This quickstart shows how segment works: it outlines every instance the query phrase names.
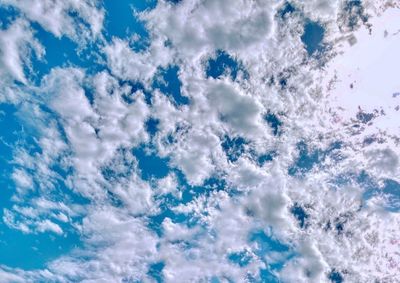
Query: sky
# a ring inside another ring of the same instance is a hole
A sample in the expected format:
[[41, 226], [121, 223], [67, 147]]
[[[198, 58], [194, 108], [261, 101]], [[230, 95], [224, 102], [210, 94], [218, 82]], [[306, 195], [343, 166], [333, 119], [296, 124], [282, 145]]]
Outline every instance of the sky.
[[400, 86], [398, 78], [400, 34], [400, 3], [395, 0], [254, 0], [40, 0], [0, 0], [0, 282], [207, 282], [214, 283], [247, 282], [334, 282], [397, 282], [400, 271]]

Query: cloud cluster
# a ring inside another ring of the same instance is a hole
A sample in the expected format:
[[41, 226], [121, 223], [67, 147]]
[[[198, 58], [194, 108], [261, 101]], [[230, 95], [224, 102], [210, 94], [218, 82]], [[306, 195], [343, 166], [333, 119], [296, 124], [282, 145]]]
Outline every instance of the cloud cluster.
[[81, 1], [54, 1], [50, 0], [34, 2], [34, 3], [24, 0], [2, 0], [0, 3], [5, 6], [10, 6], [16, 8], [30, 21], [39, 23], [42, 27], [53, 34], [58, 37], [65, 35], [73, 38], [77, 40], [82, 36], [85, 37], [93, 37], [98, 36], [101, 32], [103, 27], [104, 11], [100, 6], [99, 2], [95, 0]]
[[[27, 235], [51, 234], [54, 240], [77, 233], [81, 244], [47, 262], [44, 268], [33, 270], [0, 266], [0, 281], [9, 282], [115, 282], [343, 282], [394, 281], [399, 271], [398, 243], [400, 174], [397, 125], [392, 125], [399, 110], [391, 103], [399, 98], [394, 88], [387, 101], [374, 100], [366, 106], [350, 108], [365, 103], [348, 97], [354, 92], [362, 99], [369, 87], [348, 80], [348, 74], [364, 77], [370, 71], [356, 61], [358, 70], [344, 68], [342, 62], [356, 50], [378, 40], [380, 46], [391, 46], [399, 40], [391, 29], [383, 42], [379, 36], [368, 37], [366, 30], [385, 31], [382, 18], [392, 22], [399, 11], [391, 1], [347, 1], [242, 1], [208, 0], [158, 1], [157, 5], [132, 15], [144, 21], [150, 37], [149, 47], [139, 51], [133, 49], [128, 38], [105, 39], [103, 21], [107, 14], [98, 1], [3, 1], [0, 6], [16, 8], [18, 18], [7, 26], [0, 26], [1, 101], [19, 108], [13, 115], [21, 128], [19, 140], [11, 144], [13, 157], [8, 175], [14, 189], [10, 202], [2, 211], [2, 224]], [[67, 35], [82, 48], [96, 43], [97, 68], [74, 66], [56, 66], [36, 84], [28, 75], [35, 71], [33, 60], [46, 54], [46, 48], [31, 27], [36, 23], [59, 38]], [[306, 23], [324, 31], [315, 53], [307, 53]], [[210, 73], [210, 65], [217, 70]]]

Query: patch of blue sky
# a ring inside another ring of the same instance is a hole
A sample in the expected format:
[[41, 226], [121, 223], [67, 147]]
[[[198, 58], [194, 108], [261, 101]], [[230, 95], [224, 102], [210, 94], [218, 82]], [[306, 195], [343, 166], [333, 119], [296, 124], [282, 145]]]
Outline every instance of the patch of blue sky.
[[253, 283], [279, 283], [281, 282], [279, 279], [278, 275], [273, 271], [268, 268], [263, 268], [259, 269], [259, 274], [258, 278], [253, 276], [253, 275], [248, 274], [246, 282]]
[[248, 265], [252, 260], [252, 256], [246, 251], [241, 251], [239, 252], [233, 252], [228, 255], [228, 259], [233, 263], [241, 267], [244, 267]]
[[291, 207], [290, 211], [296, 219], [297, 220], [300, 227], [301, 228], [306, 228], [307, 226], [307, 221], [309, 217], [305, 210], [300, 204], [296, 203]]
[[[268, 268], [269, 273], [274, 274], [274, 272], [279, 271], [284, 267], [286, 263], [292, 259], [295, 255], [295, 252], [291, 248], [291, 247], [283, 243], [271, 235], [267, 235], [264, 231], [260, 230], [256, 230], [251, 232], [249, 236], [249, 241], [257, 244], [257, 247], [254, 251], [259, 258], [264, 261]], [[268, 258], [268, 254], [274, 252], [281, 254], [279, 258], [273, 260]], [[264, 259], [267, 258], [267, 260]]]
[[281, 75], [278, 81], [278, 85], [279, 84], [281, 90], [282, 90], [286, 89], [288, 82], [288, 78], [290, 77], [281, 76], [283, 75], [279, 74]]
[[220, 283], [224, 282], [229, 283], [233, 283], [237, 282], [228, 276], [226, 275], [224, 276], [219, 276], [221, 277], [216, 276], [212, 276], [209, 281], [211, 283]]
[[315, 55], [317, 52], [321, 52], [324, 50], [324, 46], [323, 41], [325, 33], [325, 29], [319, 22], [315, 22], [310, 20], [306, 20], [304, 27], [304, 31], [302, 35], [301, 36], [301, 40], [303, 43], [309, 56]]
[[[149, 217], [148, 220], [148, 224], [149, 228], [156, 232], [159, 236], [163, 236], [162, 222], [168, 217], [175, 223], [180, 223], [185, 225], [190, 228], [196, 225], [201, 225], [198, 218], [193, 216], [191, 213], [186, 214], [175, 212], [173, 209], [179, 205], [185, 205], [201, 196], [208, 196], [215, 191], [225, 190], [232, 195], [235, 192], [227, 187], [225, 180], [214, 177], [207, 179], [202, 185], [196, 186], [192, 186], [188, 184], [182, 172], [174, 168], [174, 172], [177, 177], [178, 182], [178, 186], [181, 191], [181, 196], [177, 196], [170, 194], [155, 198], [159, 204], [159, 213]], [[202, 213], [206, 214], [208, 212], [204, 211]]]
[[211, 276], [210, 283], [220, 283], [221, 282], [218, 277], [214, 276], [212, 278]]
[[[8, 201], [15, 190], [13, 182], [11, 180], [11, 176], [16, 165], [12, 162], [14, 153], [17, 148], [22, 148], [30, 154], [32, 155], [37, 153], [41, 153], [41, 149], [36, 142], [35, 136], [38, 134], [31, 128], [25, 125], [21, 119], [21, 113], [16, 105], [1, 103], [0, 108], [0, 180], [3, 190], [2, 196], [0, 200], [1, 207], [7, 207], [11, 205]], [[1, 210], [0, 215], [3, 215]]]
[[10, 179], [13, 169], [11, 162], [13, 155], [13, 150], [18, 142], [21, 138], [21, 133], [23, 128], [18, 119], [16, 115], [17, 110], [15, 106], [10, 104], [0, 104], [0, 174], [0, 184], [2, 188], [2, 193], [0, 199], [0, 204], [2, 209], [0, 211], [0, 217], [3, 213], [3, 208], [12, 205], [9, 201], [15, 189], [10, 185]]
[[340, 141], [334, 141], [336, 142], [332, 142], [326, 150], [324, 150], [324, 158], [328, 157], [328, 156], [333, 160], [337, 162], [340, 161], [344, 160], [345, 158], [342, 154], [340, 150], [344, 147], [344, 143]]
[[217, 50], [214, 56], [209, 59], [206, 63], [206, 68], [205, 72], [207, 78], [211, 77], [215, 79], [222, 78], [220, 77], [226, 76], [230, 77], [232, 80], [236, 80], [240, 73], [244, 79], [248, 78], [248, 74], [243, 65], [239, 62], [233, 57], [229, 54], [223, 50]]
[[328, 181], [329, 185], [333, 188], [338, 189], [347, 185], [354, 183], [354, 177], [353, 179], [354, 174], [349, 173], [345, 174], [342, 173], [336, 176], [333, 176], [331, 180]]
[[12, 161], [16, 149], [22, 148], [27, 152], [32, 155], [41, 153], [41, 149], [36, 142], [37, 132], [28, 125], [25, 125], [21, 116], [23, 115], [19, 109], [20, 105], [16, 105], [1, 103], [0, 106], [0, 174], [0, 182], [4, 189], [3, 196], [0, 200], [0, 202], [3, 206], [6, 198], [5, 195], [11, 194], [14, 189], [10, 181], [12, 172], [16, 165]]
[[350, 175], [353, 176], [357, 182], [365, 188], [367, 188], [371, 186], [375, 186], [377, 185], [375, 181], [367, 172], [368, 171], [363, 170], [358, 174], [355, 175], [353, 174]]
[[329, 184], [333, 187], [338, 188], [344, 187], [345, 186], [358, 184], [359, 185], [364, 189], [373, 188], [371, 187], [377, 186], [376, 182], [369, 176], [365, 170], [360, 171], [362, 172], [350, 172], [342, 173], [336, 176], [335, 176], [331, 179]]
[[142, 145], [134, 149], [133, 148], [133, 153], [135, 157], [136, 157], [138, 161], [138, 165], [141, 172], [142, 179], [147, 181], [153, 178], [157, 178], [158, 179], [166, 177], [170, 171], [169, 162], [169, 158], [163, 158], [159, 156], [153, 152]]
[[398, 212], [400, 209], [400, 185], [399, 183], [395, 181], [390, 179], [386, 179], [384, 182], [384, 186], [382, 189], [384, 195], [386, 196], [387, 200], [387, 205], [386, 209], [390, 211]]
[[[75, 248], [83, 247], [79, 232], [72, 226], [70, 222], [65, 223], [52, 219], [50, 220], [54, 222], [63, 230], [63, 234], [59, 235], [52, 232], [41, 232], [25, 233], [10, 226], [0, 220], [0, 263], [10, 267], [21, 268], [28, 270], [42, 268], [46, 267], [46, 263], [70, 252]], [[42, 193], [40, 198], [68, 205], [72, 203], [76, 206], [84, 199], [70, 193], [63, 188], [64, 194], [53, 191], [45, 196]], [[75, 223], [81, 221], [82, 216], [76, 216], [69, 219]], [[4, 208], [15, 205], [9, 198], [6, 206], [2, 206], [2, 213]], [[15, 221], [23, 223], [24, 219], [19, 217], [17, 213]], [[29, 199], [33, 199], [38, 196], [37, 192], [29, 196]], [[43, 215], [42, 219], [38, 218], [34, 220], [45, 220], [47, 216]], [[60, 211], [53, 210], [52, 213], [59, 213]], [[34, 207], [27, 202], [28, 207]]]
[[145, 127], [147, 132], [148, 132], [151, 137], [155, 136], [158, 131], [158, 128], [160, 121], [157, 119], [150, 117], [145, 123]]
[[115, 1], [111, 0], [104, 0], [104, 6], [106, 10], [105, 25], [105, 36], [108, 41], [111, 41], [112, 37], [116, 37], [129, 40], [129, 44], [132, 49], [137, 52], [144, 51], [150, 44], [150, 36], [144, 22], [139, 19], [135, 14], [135, 12], [141, 12], [147, 9], [152, 9], [156, 6], [156, 1], [144, 1], [122, 0]]
[[285, 2], [281, 8], [279, 9], [277, 13], [280, 18], [283, 19], [288, 15], [295, 12], [296, 10], [295, 6], [291, 3], [289, 2]]
[[268, 269], [260, 269], [260, 283], [266, 283], [264, 282], [271, 283], [277, 283], [281, 282], [278, 277], [274, 272], [272, 272]]
[[106, 190], [107, 198], [108, 203], [113, 206], [119, 208], [123, 208], [124, 204], [123, 200], [116, 194], [110, 190], [108, 189], [104, 189]]
[[91, 105], [93, 106], [95, 99], [95, 94], [94, 90], [91, 85], [85, 84], [83, 84], [82, 87], [84, 91], [84, 94], [90, 104]]
[[19, 14], [19, 12], [14, 8], [10, 6], [2, 5], [0, 5], [0, 29], [4, 30], [5, 29], [6, 29], [18, 18]]
[[269, 111], [264, 117], [265, 120], [272, 129], [273, 133], [275, 136], [279, 136], [281, 133], [281, 128], [283, 124], [280, 120], [277, 115]]
[[[12, 179], [12, 171], [17, 168], [26, 170], [28, 174], [33, 177], [33, 188], [26, 193], [26, 201], [20, 204], [30, 207], [34, 207], [31, 201], [40, 198], [56, 202], [62, 202], [67, 205], [72, 203], [75, 205], [82, 204], [86, 204], [87, 200], [76, 194], [71, 190], [65, 186], [64, 180], [72, 172], [65, 168], [55, 161], [50, 169], [55, 173], [55, 177], [48, 181], [52, 181], [53, 187], [48, 189], [39, 190], [39, 185], [36, 179], [34, 170], [22, 167], [12, 163], [14, 152], [16, 148], [22, 148], [32, 155], [37, 154], [41, 154], [41, 148], [37, 145], [34, 137], [38, 134], [35, 129], [24, 123], [26, 118], [19, 110], [17, 106], [9, 104], [0, 104], [0, 183], [2, 190], [0, 201], [0, 263], [12, 267], [31, 269], [43, 268], [50, 260], [54, 259], [76, 247], [81, 245], [78, 232], [68, 223], [56, 222], [64, 231], [64, 235], [59, 235], [52, 233], [41, 233], [27, 234], [8, 226], [3, 220], [4, 209], [8, 209], [12, 211], [15, 203], [12, 199], [16, 189], [16, 185]], [[72, 217], [72, 221], [80, 221], [80, 216]], [[16, 214], [16, 221], [25, 221]], [[57, 214], [60, 211], [52, 211]]]
[[177, 4], [181, 3], [183, 0], [165, 0], [168, 2], [176, 5]]
[[289, 246], [286, 245], [282, 243], [277, 239], [272, 236], [267, 235], [264, 231], [260, 230], [255, 230], [257, 231], [252, 231], [249, 236], [249, 241], [251, 242], [255, 242], [258, 244], [258, 248], [257, 253], [259, 256], [263, 256], [272, 251], [279, 252], [285, 252], [289, 251]]
[[122, 87], [126, 86], [130, 87], [130, 93], [128, 94], [124, 94], [122, 97], [125, 103], [130, 104], [134, 102], [134, 97], [136, 92], [139, 91], [143, 92], [146, 104], [151, 105], [152, 103], [152, 94], [143, 84], [143, 83], [136, 81], [123, 80], [119, 80], [119, 86]]
[[157, 6], [158, 2], [157, 0], [148, 0], [138, 1], [132, 0], [130, 1], [133, 8], [135, 12], [141, 12], [148, 11], [153, 9]]
[[103, 60], [97, 44], [89, 44], [83, 49], [78, 46], [78, 44], [71, 39], [65, 36], [59, 38], [44, 29], [43, 27], [36, 23], [30, 23], [35, 32], [35, 36], [45, 49], [45, 53], [44, 57], [40, 59], [33, 55], [32, 62], [33, 73], [29, 76], [33, 82], [38, 85], [43, 77], [44, 76], [50, 73], [51, 70], [56, 67], [67, 67], [71, 66], [75, 67], [84, 68], [89, 74], [104, 70], [106, 67], [101, 63]]
[[236, 162], [245, 152], [247, 143], [248, 143], [245, 139], [239, 136], [237, 137], [232, 137], [232, 138], [229, 136], [227, 134], [221, 144], [222, 148], [226, 155], [227, 159], [231, 162]]
[[161, 261], [151, 264], [150, 265], [147, 274], [152, 278], [158, 283], [160, 283], [164, 282], [163, 272], [162, 274], [162, 272], [165, 266], [165, 262]]
[[80, 236], [77, 232], [73, 230], [65, 232], [63, 235], [57, 235], [49, 232], [34, 234], [26, 234], [18, 230], [12, 229], [8, 227], [4, 224], [0, 222], [0, 235], [1, 239], [0, 244], [0, 264], [15, 268], [21, 268], [26, 270], [41, 269], [46, 267], [46, 264], [62, 255], [66, 254], [75, 248], [81, 247]]
[[328, 275], [328, 279], [333, 283], [340, 283], [344, 282], [344, 280], [343, 276], [340, 272], [335, 269], [333, 269]]
[[[36, 233], [36, 232], [27, 234], [8, 226], [2, 221], [0, 221], [0, 264], [4, 264], [11, 267], [30, 269], [44, 268], [49, 261], [54, 259], [69, 252], [73, 249], [78, 247], [82, 247], [82, 243], [79, 232], [74, 227], [71, 222], [78, 223], [82, 220], [83, 215], [70, 215], [68, 222], [64, 222], [58, 221], [52, 218], [51, 221], [55, 222], [63, 231], [62, 236], [51, 232]], [[39, 199], [56, 203], [62, 203], [67, 206], [72, 207], [88, 204], [88, 200], [67, 188], [62, 180], [53, 181], [54, 188], [51, 188], [42, 190], [34, 189], [25, 196], [26, 200], [22, 205], [34, 208], [36, 206], [30, 202]], [[3, 200], [1, 204], [2, 212], [4, 208], [12, 209], [11, 207], [15, 204], [10, 198], [4, 199], [5, 195], [1, 195]], [[15, 188], [10, 180], [9, 186], [11, 193], [8, 197], [12, 196]], [[23, 223], [25, 218], [19, 218], [19, 214], [15, 214], [15, 221]], [[41, 221], [47, 218], [48, 214], [44, 214], [34, 220]], [[51, 212], [57, 214], [63, 212], [54, 208]]]
[[297, 148], [299, 152], [299, 154], [298, 158], [294, 164], [290, 167], [288, 171], [289, 175], [293, 176], [302, 173], [310, 171], [314, 166], [320, 162], [321, 158], [321, 153], [319, 150], [309, 151], [308, 146], [305, 142], [301, 142], [297, 144]]
[[299, 153], [298, 157], [294, 164], [290, 166], [288, 170], [288, 174], [292, 176], [301, 176], [305, 173], [310, 172], [316, 165], [321, 165], [324, 160], [329, 156], [334, 160], [338, 161], [342, 158], [339, 152], [343, 145], [340, 141], [332, 142], [328, 148], [324, 150], [320, 149], [316, 149], [310, 150], [308, 145], [303, 141], [302, 141], [297, 144], [297, 149]]
[[181, 174], [177, 174], [179, 183], [182, 188], [182, 196], [181, 203], [186, 204], [201, 196], [209, 196], [212, 192], [225, 191], [231, 196], [238, 194], [234, 189], [229, 187], [224, 179], [219, 178], [215, 177], [211, 177], [205, 180], [203, 184], [198, 186], [193, 186], [189, 185]]
[[205, 180], [202, 185], [193, 186], [187, 183], [187, 181], [183, 173], [178, 170], [174, 170], [175, 174], [177, 178], [182, 195], [178, 202], [181, 204], [186, 204], [192, 201], [201, 196], [209, 196], [211, 192], [220, 191], [231, 191], [231, 188], [229, 188], [225, 180], [221, 178], [215, 177], [211, 177]]
[[[51, 231], [26, 233], [8, 226], [4, 221], [0, 221], [0, 263], [12, 267], [27, 269], [33, 269], [44, 268], [48, 262], [68, 253], [77, 248], [81, 248], [83, 245], [80, 233], [74, 226], [72, 222], [76, 224], [81, 222], [83, 215], [70, 216], [68, 222], [59, 221], [52, 218], [50, 220], [59, 226], [64, 232], [60, 235]], [[76, 207], [81, 204], [88, 204], [87, 200], [68, 189], [61, 183], [55, 183], [55, 190], [49, 189], [47, 193], [34, 191], [26, 197], [30, 200], [23, 204], [34, 209], [35, 206], [30, 204], [31, 200], [39, 198], [57, 203], [62, 203], [67, 206]], [[34, 220], [41, 221], [45, 221], [50, 214], [43, 214]], [[25, 219], [20, 217], [16, 213], [14, 221], [23, 223]], [[63, 212], [58, 210], [53, 209], [51, 213], [57, 214]], [[14, 201], [8, 200], [8, 205], [14, 205]], [[2, 204], [2, 211], [5, 208]]]
[[179, 71], [180, 71], [178, 66], [171, 65], [166, 68], [160, 68], [153, 82], [153, 88], [158, 89], [172, 100], [173, 103], [178, 106], [184, 105], [188, 105], [190, 101], [188, 97], [182, 95], [181, 90], [182, 84], [179, 78]]
[[363, 190], [364, 188], [364, 199], [368, 199], [373, 196], [373, 195], [377, 190], [378, 187], [379, 189], [379, 184], [364, 170], [363, 170], [358, 174], [347, 174], [350, 175], [346, 178], [347, 184], [354, 182], [359, 185]]
[[[210, 178], [204, 182], [204, 184], [200, 186], [192, 186], [188, 184], [182, 172], [176, 169], [173, 169], [178, 180], [178, 186], [181, 192], [180, 196], [169, 194], [156, 198], [159, 204], [160, 212], [153, 216], [149, 217], [149, 227], [159, 235], [163, 234], [161, 223], [168, 217], [175, 223], [180, 223], [184, 224], [189, 228], [199, 224], [198, 221], [199, 219], [190, 213], [186, 214], [174, 212], [174, 208], [180, 205], [185, 205], [201, 196], [209, 196], [213, 191], [226, 190], [227, 188], [225, 181], [217, 178]], [[205, 210], [203, 213], [207, 213]]]
[[[134, 162], [128, 158], [127, 159], [128, 150], [124, 148], [119, 148], [117, 151], [115, 161], [114, 159], [110, 162], [104, 165], [101, 169], [102, 176], [109, 182], [118, 181], [124, 178], [130, 177], [132, 172], [134, 168]], [[139, 154], [145, 154], [138, 149], [139, 157], [144, 158]]]
[[[359, 183], [363, 186], [364, 190], [363, 197], [365, 200], [369, 200], [371, 198], [375, 196], [381, 196], [385, 199], [384, 207], [387, 211], [396, 212], [400, 212], [400, 184], [392, 179], [383, 179], [383, 185], [379, 186], [376, 182], [371, 181], [367, 183], [366, 181]], [[363, 178], [368, 178], [367, 176]]]
[[1, 130], [0, 134], [1, 140], [0, 146], [2, 154], [2, 159], [4, 159], [4, 155], [10, 158], [12, 153], [11, 149], [12, 147], [8, 144], [11, 142], [16, 142], [19, 137], [18, 133], [22, 131], [22, 126], [18, 120], [16, 115], [17, 109], [15, 105], [11, 104], [1, 103], [0, 106], [0, 126]]
[[268, 162], [274, 161], [272, 160], [279, 154], [276, 151], [272, 150], [270, 151], [260, 155], [256, 158], [258, 166], [262, 166]]
[[160, 237], [164, 236], [164, 231], [162, 227], [162, 224], [165, 219], [168, 218], [174, 223], [181, 223], [185, 224], [189, 226], [193, 226], [195, 223], [192, 219], [190, 215], [175, 212], [172, 208], [167, 205], [169, 204], [161, 204], [159, 208], [160, 208], [160, 212], [147, 218], [148, 222], [147, 226], [153, 231]]
[[178, 206], [180, 204], [180, 200], [176, 196], [169, 193], [165, 195], [159, 196], [155, 196], [155, 200], [157, 201], [158, 205], [158, 212], [152, 215], [147, 217], [147, 225], [149, 229], [156, 233], [159, 237], [163, 237], [164, 231], [162, 225], [163, 221], [167, 218], [171, 219], [172, 223], [180, 223], [187, 224], [190, 220], [190, 216], [182, 213], [178, 213], [174, 211], [174, 207]]

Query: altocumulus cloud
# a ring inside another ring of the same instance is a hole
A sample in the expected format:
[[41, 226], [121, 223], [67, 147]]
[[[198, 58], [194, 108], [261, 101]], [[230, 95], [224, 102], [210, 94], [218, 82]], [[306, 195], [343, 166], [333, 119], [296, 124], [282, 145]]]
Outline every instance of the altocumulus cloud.
[[109, 0], [53, 1], [0, 0], [0, 182], [2, 190], [0, 201], [0, 282], [397, 282], [400, 271], [399, 243], [400, 177], [399, 127], [400, 87], [395, 74], [399, 64], [398, 56], [400, 7], [396, 1], [319, 1], [181, 0], [118, 1], [118, 5]]

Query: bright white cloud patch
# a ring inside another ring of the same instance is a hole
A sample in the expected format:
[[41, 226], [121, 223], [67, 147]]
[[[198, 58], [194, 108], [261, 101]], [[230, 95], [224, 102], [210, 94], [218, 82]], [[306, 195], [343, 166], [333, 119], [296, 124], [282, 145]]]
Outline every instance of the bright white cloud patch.
[[[60, 37], [63, 35], [71, 36], [78, 40], [80, 36], [96, 36], [101, 32], [104, 15], [103, 11], [97, 8], [97, 1], [55, 1], [49, 0], [33, 2], [24, 0], [2, 0], [0, 3], [6, 6], [11, 6], [18, 9], [30, 20], [34, 22], [38, 22], [44, 29], [52, 32], [55, 36]], [[89, 27], [88, 29], [84, 23], [88, 23]], [[77, 17], [72, 16], [76, 12]]]
[[33, 52], [38, 57], [43, 56], [44, 50], [37, 39], [33, 38], [33, 33], [26, 21], [22, 20], [18, 20], [6, 29], [0, 31], [0, 42], [1, 60], [2, 66], [1, 71], [2, 77], [6, 77], [10, 75], [12, 79], [15, 79], [23, 83], [27, 83], [23, 68], [30, 68], [31, 66], [30, 58]]
[[[198, 0], [133, 2], [71, 1], [0, 1], [0, 177], [4, 197], [0, 199], [0, 282], [352, 282], [396, 282], [400, 266], [399, 250], [400, 172], [399, 139], [400, 87], [398, 77], [400, 35], [397, 21], [400, 11], [396, 1], [252, 1]], [[115, 22], [127, 37], [110, 30]], [[122, 16], [127, 9], [129, 17]]]
[[[340, 51], [342, 53], [329, 63], [329, 70], [335, 74], [328, 74], [335, 77], [336, 82], [333, 85], [330, 95], [334, 101], [336, 107], [342, 109], [338, 114], [342, 117], [347, 119], [355, 117], [359, 111], [370, 113], [375, 113], [376, 116], [389, 116], [380, 118], [374, 122], [375, 126], [379, 127], [383, 130], [390, 129], [394, 134], [400, 130], [396, 124], [395, 117], [399, 104], [398, 96], [400, 85], [396, 71], [400, 63], [397, 53], [397, 47], [400, 42], [400, 38], [398, 34], [400, 26], [395, 24], [395, 20], [399, 15], [399, 9], [390, 9], [385, 14], [380, 17], [370, 21], [371, 27], [362, 27], [361, 29], [342, 41]], [[381, 115], [382, 110], [385, 114]]]

